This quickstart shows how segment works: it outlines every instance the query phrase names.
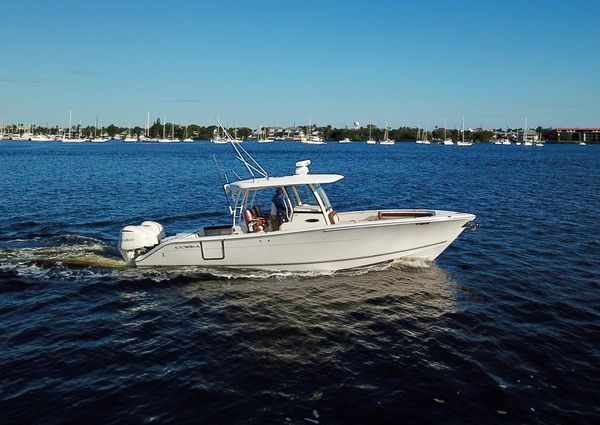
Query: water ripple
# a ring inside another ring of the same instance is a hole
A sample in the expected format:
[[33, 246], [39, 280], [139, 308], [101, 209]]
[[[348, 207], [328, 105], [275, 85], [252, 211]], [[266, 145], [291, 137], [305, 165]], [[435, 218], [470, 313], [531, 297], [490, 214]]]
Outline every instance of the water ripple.
[[[477, 213], [481, 231], [462, 235], [435, 263], [407, 260], [356, 270], [333, 273], [275, 273], [190, 267], [142, 271], [124, 266], [115, 247], [120, 227], [148, 219], [160, 221], [171, 234], [228, 219], [211, 156], [222, 147], [202, 143], [171, 146], [108, 144], [101, 146], [30, 145], [4, 142], [0, 151], [0, 190], [5, 197], [0, 212], [0, 317], [4, 326], [0, 338], [0, 423], [246, 423], [314, 424], [397, 423], [496, 423], [593, 424], [600, 418], [597, 396], [600, 260], [599, 187], [579, 183], [599, 180], [600, 151], [594, 147], [546, 146], [543, 151], [480, 145], [464, 150], [401, 144], [385, 151], [363, 145], [327, 145], [318, 151], [294, 144], [248, 145], [273, 174], [289, 173], [295, 160], [311, 157], [314, 172], [339, 172], [347, 177], [329, 190], [338, 209], [398, 206], [454, 209]], [[131, 157], [144, 159], [147, 169], [133, 169]], [[373, 197], [382, 186], [402, 188]], [[226, 158], [225, 167], [238, 166]]]

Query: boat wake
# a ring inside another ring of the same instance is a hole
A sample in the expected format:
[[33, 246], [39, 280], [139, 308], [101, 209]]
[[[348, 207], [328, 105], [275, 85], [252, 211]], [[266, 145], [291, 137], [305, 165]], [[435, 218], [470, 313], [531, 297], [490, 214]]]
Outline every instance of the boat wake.
[[80, 278], [92, 275], [97, 277], [100, 270], [107, 270], [111, 272], [126, 268], [127, 264], [116, 256], [116, 252], [104, 242], [95, 238], [76, 235], [66, 234], [52, 237], [12, 240], [8, 248], [0, 249], [0, 272], [12, 272], [24, 277], [74, 279]]

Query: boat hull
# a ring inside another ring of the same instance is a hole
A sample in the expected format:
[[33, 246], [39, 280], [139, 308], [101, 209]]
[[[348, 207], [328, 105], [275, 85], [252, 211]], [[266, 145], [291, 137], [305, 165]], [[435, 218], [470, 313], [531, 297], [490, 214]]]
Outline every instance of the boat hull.
[[350, 219], [354, 213], [347, 213], [348, 220], [344, 222], [344, 213], [340, 214], [341, 222], [334, 225], [319, 226], [308, 230], [247, 233], [219, 236], [201, 236], [195, 233], [181, 235], [167, 239], [147, 253], [132, 260], [137, 267], [176, 266], [191, 266], [236, 268], [283, 271], [331, 271], [361, 267], [404, 258], [416, 258], [433, 261], [456, 239], [465, 228], [465, 224], [476, 219], [472, 214], [436, 212], [435, 216], [365, 221], [354, 221]]

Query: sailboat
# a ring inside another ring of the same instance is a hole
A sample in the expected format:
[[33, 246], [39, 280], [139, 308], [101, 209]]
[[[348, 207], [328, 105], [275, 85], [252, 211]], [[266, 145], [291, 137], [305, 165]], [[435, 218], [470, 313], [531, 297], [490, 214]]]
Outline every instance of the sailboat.
[[131, 124], [129, 123], [127, 136], [123, 139], [125, 142], [137, 142], [138, 140], [137, 135], [133, 136], [132, 137], [131, 130]]
[[238, 143], [242, 143], [243, 141], [243, 139], [237, 137], [237, 123], [236, 121], [234, 128], [234, 141]]
[[414, 143], [419, 144], [423, 144], [424, 142], [421, 132], [421, 128], [419, 126], [417, 129], [416, 142]]
[[525, 146], [533, 146], [533, 141], [529, 139], [528, 134], [528, 128], [527, 115], [525, 118], [525, 127], [523, 133], [522, 145]]
[[368, 144], [376, 144], [376, 142], [372, 137], [372, 124], [369, 124], [369, 137], [367, 141], [365, 142]]
[[465, 141], [464, 138], [464, 117], [463, 115], [462, 122], [462, 139], [461, 141], [457, 141], [457, 146], [465, 147], [472, 146], [472, 142], [470, 141]]
[[107, 139], [102, 136], [103, 131], [101, 132], [101, 136], [99, 137], [97, 137], [98, 120], [98, 117], [96, 117], [96, 120], [94, 130], [94, 137], [92, 138], [90, 138], [90, 142], [97, 143], [103, 143], [107, 142]]
[[187, 131], [187, 126], [185, 126], [184, 131], [184, 139], [182, 141], [186, 143], [190, 143], [194, 142], [194, 140], [188, 136]]
[[385, 125], [384, 136], [382, 140], [379, 141], [379, 144], [382, 145], [393, 145], [395, 144], [395, 140], [393, 139], [389, 139], [389, 126], [387, 121], [386, 120]]
[[447, 138], [446, 127], [447, 129], [447, 120], [445, 117], [444, 126], [444, 139], [442, 142], [442, 144], [447, 145], [454, 145], [452, 138]]
[[265, 132], [266, 134], [266, 132], [261, 125], [259, 132], [258, 141], [258, 143], [273, 143], [274, 141], [274, 140], [267, 138]]
[[416, 144], [430, 144], [432, 143], [428, 140], [428, 135], [427, 126], [425, 126], [424, 130], [419, 127], [418, 127]]
[[66, 133], [63, 137], [61, 141], [64, 143], [82, 143], [86, 141], [88, 141], [87, 140], [81, 137], [81, 125], [79, 125], [78, 129], [78, 133], [77, 137], [72, 137], [72, 111], [69, 111], [69, 125], [68, 136]]
[[158, 143], [159, 139], [155, 137], [151, 137], [150, 134], [149, 113], [148, 111], [146, 126], [145, 133], [144, 135], [139, 137], [140, 141], [144, 142], [145, 143]]
[[172, 129], [170, 137], [166, 137], [166, 118], [164, 118], [163, 127], [163, 136], [158, 141], [161, 143], [176, 143], [180, 141], [174, 138], [174, 123], [172, 123]]
[[224, 136], [222, 136], [219, 130], [219, 128], [215, 128], [213, 131], [213, 136], [211, 142], [215, 144], [226, 144], [228, 143], [228, 139]]
[[543, 142], [541, 133], [538, 133], [537, 135], [537, 139], [534, 145], [534, 146], [538, 147], [542, 147], [544, 146], [544, 142]]
[[300, 142], [304, 144], [308, 144], [321, 145], [325, 143], [316, 133], [313, 133], [311, 120], [309, 120], [309, 124], [307, 127], [307, 132], [305, 137], [301, 137]]

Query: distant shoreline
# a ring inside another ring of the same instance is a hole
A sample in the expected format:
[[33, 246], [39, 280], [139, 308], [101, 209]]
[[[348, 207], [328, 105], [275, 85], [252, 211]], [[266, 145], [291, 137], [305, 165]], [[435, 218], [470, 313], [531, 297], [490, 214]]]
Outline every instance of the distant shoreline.
[[[102, 127], [74, 125], [70, 129], [59, 126], [47, 127], [21, 124], [23, 123], [0, 125], [0, 140], [15, 139], [23, 140], [41, 138], [36, 141], [47, 141], [61, 137], [83, 139], [98, 139], [102, 141], [114, 139], [137, 139], [141, 137], [176, 140], [211, 140], [217, 128], [215, 125], [203, 126], [192, 124], [186, 126], [173, 123], [161, 123], [159, 118], [152, 125], [145, 127], [120, 127], [112, 124]], [[463, 139], [476, 143], [489, 143], [495, 140], [507, 140], [512, 141], [521, 140], [526, 132], [528, 139], [540, 140], [545, 143], [578, 144], [583, 140], [588, 144], [600, 144], [600, 129], [558, 129], [538, 127], [534, 129], [484, 129], [480, 128], [464, 130], [464, 138], [461, 130], [438, 128], [430, 131], [419, 128], [402, 126], [395, 129], [388, 128], [389, 138], [401, 143], [409, 143], [425, 139], [431, 142], [448, 138], [455, 141]], [[229, 133], [245, 140], [259, 139], [260, 138], [279, 141], [286, 140], [297, 140], [306, 135], [318, 135], [321, 140], [336, 142], [346, 139], [365, 143], [368, 139], [381, 140], [384, 136], [385, 129], [373, 125], [356, 128], [334, 128], [330, 126], [303, 126], [279, 127], [275, 126], [252, 129], [248, 127], [228, 128]]]

